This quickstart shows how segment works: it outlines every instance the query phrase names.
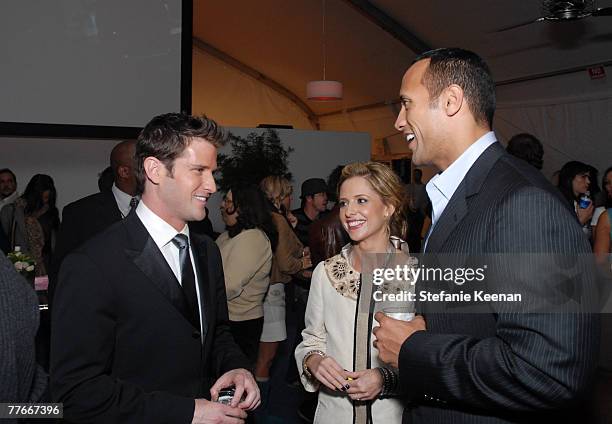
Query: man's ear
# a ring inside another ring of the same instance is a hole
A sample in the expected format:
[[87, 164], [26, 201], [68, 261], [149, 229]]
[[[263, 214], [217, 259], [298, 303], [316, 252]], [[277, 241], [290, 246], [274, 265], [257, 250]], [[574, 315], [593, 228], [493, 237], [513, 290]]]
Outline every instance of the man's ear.
[[154, 157], [145, 157], [143, 164], [144, 171], [146, 176], [149, 181], [158, 186], [164, 171], [165, 165], [158, 159]]
[[120, 177], [124, 179], [125, 179], [129, 178], [130, 174], [130, 168], [127, 166], [122, 165], [118, 167], [117, 172]]
[[463, 89], [459, 86], [455, 84], [452, 84], [444, 90], [443, 101], [442, 107], [445, 111], [447, 116], [453, 116], [459, 112], [463, 106], [464, 102], [464, 93]]

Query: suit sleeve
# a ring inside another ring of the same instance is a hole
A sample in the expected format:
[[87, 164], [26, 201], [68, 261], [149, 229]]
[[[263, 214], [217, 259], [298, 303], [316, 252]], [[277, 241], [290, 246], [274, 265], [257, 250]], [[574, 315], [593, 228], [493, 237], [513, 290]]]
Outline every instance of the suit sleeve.
[[78, 246], [78, 234], [82, 233], [79, 217], [75, 214], [74, 209], [70, 204], [63, 209], [59, 233], [58, 233], [52, 260], [52, 265], [49, 274], [49, 285], [48, 290], [50, 299], [52, 302], [58, 281], [58, 275], [62, 262], [68, 253]]
[[214, 242], [211, 241], [207, 248], [209, 254], [208, 265], [214, 267], [215, 272], [211, 273], [214, 277], [214, 281], [210, 282], [215, 286], [216, 311], [213, 346], [211, 354], [214, 370], [218, 377], [230, 370], [240, 368], [250, 369], [251, 365], [236, 343], [230, 329], [226, 294], [225, 287], [225, 279], [222, 264], [222, 259], [218, 248]]
[[60, 272], [60, 281], [52, 313], [51, 356], [51, 391], [53, 402], [63, 402], [65, 418], [72, 422], [91, 422], [100, 423], [123, 422], [161, 423], [172, 422], [191, 422], [195, 406], [194, 400], [164, 392], [144, 392], [141, 388], [115, 378], [108, 371], [112, 362], [117, 315], [115, 297], [111, 284], [103, 279], [104, 274], [86, 254], [76, 252], [66, 257]]
[[62, 261], [70, 252], [78, 247], [83, 241], [83, 233], [85, 232], [83, 226], [87, 221], [83, 219], [82, 210], [80, 214], [74, 204], [66, 206], [62, 212], [62, 218], [56, 244], [55, 255], [58, 273]]
[[[599, 320], [592, 310], [581, 313], [529, 313], [507, 310], [502, 306], [496, 312], [496, 334], [491, 337], [478, 338], [459, 334], [437, 334], [427, 331], [416, 332], [404, 342], [399, 355], [400, 382], [412, 401], [430, 400], [485, 410], [536, 411], [566, 407], [586, 390], [595, 367], [598, 348]], [[489, 252], [549, 254], [578, 256], [589, 252], [589, 246], [574, 218], [550, 193], [536, 188], [525, 188], [510, 195], [496, 208], [489, 233], [491, 238], [485, 243]], [[508, 285], [531, 286], [531, 293], [546, 295], [544, 288], [556, 287], [559, 274], [548, 275], [538, 271], [538, 261], [530, 261], [527, 254], [523, 260], [506, 269], [507, 273], [504, 278]], [[572, 284], [593, 283], [592, 268], [584, 267]]]
[[10, 241], [11, 233], [11, 227], [13, 214], [14, 206], [13, 204], [8, 204], [0, 209], [0, 221], [1, 229]]

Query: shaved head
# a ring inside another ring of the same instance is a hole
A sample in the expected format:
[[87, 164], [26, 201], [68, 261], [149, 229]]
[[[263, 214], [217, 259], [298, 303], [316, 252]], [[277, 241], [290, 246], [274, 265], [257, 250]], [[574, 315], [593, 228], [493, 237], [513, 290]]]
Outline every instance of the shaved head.
[[110, 156], [110, 163], [115, 179], [115, 184], [121, 191], [134, 196], [136, 189], [136, 182], [134, 170], [134, 161], [136, 142], [135, 140], [126, 140], [117, 144], [112, 150]]
[[120, 166], [133, 166], [134, 155], [135, 151], [136, 141], [134, 140], [125, 140], [115, 145], [111, 152], [110, 159], [110, 165], [117, 177], [117, 168]]

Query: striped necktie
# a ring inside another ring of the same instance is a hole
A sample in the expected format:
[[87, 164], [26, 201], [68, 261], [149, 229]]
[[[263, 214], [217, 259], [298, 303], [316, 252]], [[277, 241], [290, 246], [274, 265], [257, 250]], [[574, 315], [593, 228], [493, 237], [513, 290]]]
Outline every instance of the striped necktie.
[[187, 235], [183, 234], [177, 234], [172, 241], [179, 250], [179, 259], [181, 271], [181, 284], [186, 303], [187, 309], [192, 325], [200, 330], [200, 320], [199, 311], [195, 281], [195, 277], [189, 251], [189, 240]]

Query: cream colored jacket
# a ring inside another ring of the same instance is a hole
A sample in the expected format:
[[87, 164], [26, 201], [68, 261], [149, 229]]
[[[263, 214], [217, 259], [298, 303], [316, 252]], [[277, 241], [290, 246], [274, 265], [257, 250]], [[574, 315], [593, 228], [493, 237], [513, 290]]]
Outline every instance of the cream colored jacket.
[[226, 231], [215, 240], [221, 252], [224, 273], [229, 315], [230, 321], [244, 321], [263, 317], [263, 300], [270, 282], [270, 273], [272, 261], [272, 252], [270, 242], [264, 232], [258, 229], [244, 230], [231, 239]]
[[[353, 295], [357, 289], [355, 284], [359, 279], [359, 273], [351, 267], [334, 267], [338, 255], [316, 265], [313, 274], [305, 317], [306, 329], [302, 332], [303, 340], [295, 351], [295, 357], [301, 376], [302, 383], [307, 391], [314, 392], [320, 389], [314, 423], [353, 424], [353, 402], [344, 392], [331, 392], [315, 380], [306, 378], [302, 370], [302, 362], [305, 355], [312, 350], [320, 350], [332, 357], [346, 370], [353, 370], [353, 361], [356, 301]], [[372, 402], [372, 413], [373, 423], [396, 424], [401, 423], [403, 407], [399, 399], [379, 399]], [[384, 365], [378, 361], [378, 351], [370, 345], [372, 368]], [[373, 326], [379, 325], [373, 318]]]

